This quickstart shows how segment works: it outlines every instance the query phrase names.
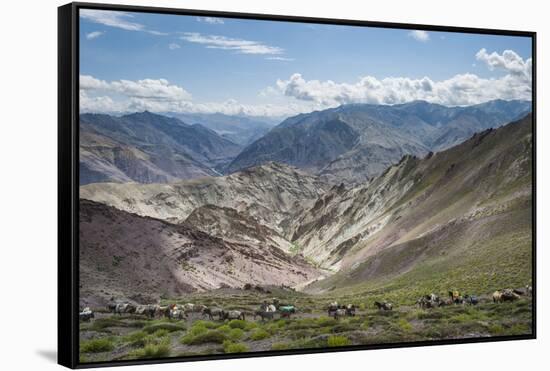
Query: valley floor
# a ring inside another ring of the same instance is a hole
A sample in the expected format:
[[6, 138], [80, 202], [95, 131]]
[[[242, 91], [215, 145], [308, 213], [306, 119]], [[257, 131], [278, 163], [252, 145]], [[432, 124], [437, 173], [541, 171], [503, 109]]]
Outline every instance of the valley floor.
[[[428, 309], [421, 309], [411, 304], [398, 306], [392, 311], [377, 311], [372, 304], [372, 299], [358, 298], [352, 302], [359, 308], [355, 316], [336, 319], [327, 316], [326, 307], [330, 301], [325, 297], [308, 295], [290, 290], [275, 290], [269, 294], [233, 289], [224, 289], [195, 295], [185, 299], [197, 303], [220, 306], [226, 309], [238, 309], [247, 312], [246, 320], [217, 321], [205, 320], [199, 313], [195, 313], [186, 320], [150, 319], [136, 315], [114, 315], [104, 312], [96, 312], [96, 318], [80, 324], [80, 362], [93, 362], [243, 352], [334, 347], [353, 345], [386, 344], [405, 342], [504, 336], [509, 335], [526, 335], [532, 333], [532, 301], [530, 297], [523, 297], [515, 302], [493, 303], [489, 295], [481, 297], [478, 306], [460, 305]], [[274, 297], [296, 305], [298, 312], [289, 319], [276, 319], [263, 321], [253, 318], [252, 314], [263, 300], [270, 300]], [[176, 300], [165, 300], [164, 303], [183, 302]]]

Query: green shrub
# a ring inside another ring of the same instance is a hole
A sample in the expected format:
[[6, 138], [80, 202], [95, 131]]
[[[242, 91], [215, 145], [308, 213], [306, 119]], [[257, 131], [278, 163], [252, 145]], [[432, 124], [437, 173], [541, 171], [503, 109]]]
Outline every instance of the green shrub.
[[312, 334], [313, 329], [300, 329], [302, 330], [298, 330], [290, 332], [289, 335], [290, 339], [295, 340], [303, 339], [305, 338], [309, 338]]
[[349, 345], [352, 343], [351, 342], [347, 337], [343, 336], [329, 336], [327, 340], [327, 343], [328, 347], [336, 347]]
[[158, 323], [150, 325], [144, 327], [143, 330], [144, 331], [150, 334], [155, 332], [159, 330], [165, 330], [168, 332], [172, 332], [185, 330], [184, 326], [179, 324], [166, 322], [160, 322], [162, 323]]
[[97, 353], [111, 351], [115, 348], [111, 339], [105, 338], [101, 338], [97, 339], [93, 339], [80, 342], [80, 352], [85, 353]]
[[332, 326], [327, 326], [317, 329], [316, 332], [318, 334], [328, 334], [332, 333]]
[[230, 339], [235, 340], [239, 340], [243, 338], [244, 336], [244, 332], [242, 329], [238, 328], [233, 328], [235, 329], [231, 329], [227, 335]]
[[295, 330], [314, 328], [318, 328], [319, 326], [316, 319], [314, 318], [304, 318], [302, 319], [298, 319], [292, 322], [288, 325], [288, 329]]
[[216, 343], [221, 344], [227, 339], [227, 335], [220, 331], [216, 330], [210, 330], [206, 332], [194, 335], [192, 334], [187, 334], [180, 339], [181, 343], [188, 345], [195, 345], [209, 343]]
[[219, 324], [211, 321], [201, 320], [199, 320], [195, 322], [194, 321], [193, 325], [196, 326], [204, 327], [208, 329], [214, 329], [220, 326]]
[[246, 322], [245, 328], [243, 328], [247, 331], [249, 331], [258, 327], [258, 325], [254, 322]]
[[279, 342], [277, 343], [273, 343], [271, 349], [274, 350], [284, 350], [289, 349], [289, 345], [286, 343]]
[[140, 347], [144, 346], [147, 342], [147, 338], [148, 334], [146, 332], [142, 331], [136, 331], [124, 336], [123, 340], [127, 342], [132, 346], [140, 346]]
[[160, 338], [165, 336], [169, 334], [170, 332], [166, 329], [159, 329], [153, 333], [153, 336]]
[[280, 327], [275, 323], [269, 323], [265, 325], [264, 324], [264, 329], [268, 332], [273, 335], [278, 333], [280, 329]]
[[90, 328], [91, 330], [98, 331], [102, 331], [110, 327], [126, 327], [127, 325], [125, 322], [118, 318], [109, 317], [105, 318], [101, 318], [94, 320]]
[[128, 354], [129, 359], [130, 358], [146, 359], [151, 358], [163, 358], [169, 356], [170, 352], [170, 347], [168, 342], [163, 342], [159, 344], [148, 344], [144, 347], [133, 351]]
[[499, 335], [503, 335], [505, 334], [505, 330], [503, 326], [499, 324], [492, 324], [494, 325], [490, 325], [488, 329], [491, 334], [494, 335], [498, 336]]
[[398, 327], [403, 331], [408, 332], [412, 330], [413, 328], [413, 327], [407, 320], [402, 318], [398, 322]]
[[244, 344], [240, 343], [234, 343], [230, 341], [227, 340], [223, 342], [224, 353], [235, 353], [246, 352], [248, 351], [248, 347]]
[[356, 325], [360, 325], [363, 321], [364, 319], [362, 317], [358, 316], [354, 316], [347, 319], [347, 323]]
[[255, 341], [260, 340], [262, 340], [270, 337], [271, 336], [270, 333], [265, 330], [260, 328], [257, 328], [253, 330], [250, 336], [251, 339]]
[[227, 333], [233, 329], [228, 325], [226, 324], [223, 325], [217, 328], [217, 330], [223, 332], [223, 333]]
[[513, 324], [506, 332], [510, 335], [521, 335], [530, 334], [533, 332], [528, 324]]
[[244, 329], [246, 328], [246, 321], [237, 319], [233, 319], [235, 320], [231, 320], [228, 324], [231, 328], [235, 328]]
[[318, 348], [327, 346], [327, 340], [321, 337], [317, 337], [313, 338], [305, 338], [294, 341], [289, 345], [289, 348], [296, 349]]
[[194, 335], [194, 336], [206, 333], [208, 330], [206, 327], [201, 324], [196, 325], [195, 323], [188, 332], [190, 334]]

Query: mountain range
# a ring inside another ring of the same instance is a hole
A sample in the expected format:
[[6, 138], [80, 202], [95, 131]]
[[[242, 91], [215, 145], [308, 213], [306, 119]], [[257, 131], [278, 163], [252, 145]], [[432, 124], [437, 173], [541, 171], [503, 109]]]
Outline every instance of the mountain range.
[[221, 136], [235, 143], [244, 147], [266, 134], [270, 129], [278, 124], [280, 120], [276, 118], [264, 117], [257, 117], [241, 115], [230, 115], [219, 113], [213, 113], [209, 114], [201, 113], [169, 113], [164, 114], [176, 118], [188, 123], [196, 123], [214, 131]]
[[351, 104], [331, 109], [303, 114], [288, 118], [264, 136], [249, 145], [225, 168], [225, 172], [231, 172], [270, 161], [283, 162], [322, 176], [326, 180], [333, 183], [359, 183], [378, 175], [390, 165], [395, 164], [406, 154], [421, 156], [431, 151], [440, 151], [460, 143], [475, 133], [488, 128], [500, 126], [523, 116], [531, 110], [531, 102], [495, 100], [486, 103], [464, 107], [448, 107], [423, 101], [416, 101], [404, 104], [392, 105]]
[[80, 114], [80, 184], [103, 182], [122, 182], [159, 183], [200, 177], [221, 175], [219, 171], [240, 152], [241, 146], [219, 135], [213, 131], [199, 124], [189, 125], [178, 119], [155, 114], [146, 111], [118, 117], [102, 114]]
[[397, 105], [352, 104], [290, 117], [274, 127], [274, 122], [266, 119], [218, 114], [174, 114], [170, 117], [148, 112], [136, 113], [118, 117], [101, 114], [84, 114], [80, 116], [80, 184], [104, 182], [172, 183], [182, 180], [224, 175], [269, 162], [286, 163], [318, 176], [326, 182], [333, 184], [341, 183], [358, 184], [376, 176], [408, 154], [422, 156], [430, 152], [440, 151], [462, 142], [474, 133], [512, 121], [528, 113], [531, 108], [530, 102], [498, 100], [467, 107], [450, 107], [419, 101]]
[[[158, 297], [165, 289], [171, 294], [214, 288], [224, 284], [240, 288], [244, 283], [293, 285], [312, 293], [323, 293], [336, 289], [341, 290], [366, 282], [379, 282], [396, 276], [420, 281], [428, 274], [431, 280], [443, 279], [453, 272], [473, 272], [459, 279], [472, 278], [497, 281], [502, 275], [489, 273], [513, 263], [518, 272], [529, 269], [530, 260], [526, 256], [530, 250], [532, 195], [532, 119], [530, 115], [496, 129], [490, 128], [475, 133], [461, 143], [436, 153], [428, 152], [421, 156], [406, 154], [379, 174], [360, 184], [333, 184], [323, 176], [284, 163], [268, 162], [226, 175], [181, 181], [169, 184], [99, 183], [81, 186], [81, 270], [86, 276], [82, 290], [86, 297], [105, 298], [112, 294], [97, 291], [105, 280], [120, 296], [139, 291]], [[355, 132], [350, 118], [343, 114], [341, 121], [327, 121], [321, 139], [328, 133], [345, 131], [336, 142], [347, 143], [345, 124]], [[429, 125], [438, 128], [442, 118], [431, 120], [423, 119], [419, 126]], [[301, 120], [296, 118], [283, 124], [292, 127]], [[134, 278], [125, 281], [125, 271]]]

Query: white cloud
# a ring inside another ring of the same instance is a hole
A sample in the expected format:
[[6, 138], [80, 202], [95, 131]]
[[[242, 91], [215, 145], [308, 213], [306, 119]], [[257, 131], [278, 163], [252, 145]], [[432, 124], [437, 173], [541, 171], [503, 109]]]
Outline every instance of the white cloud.
[[418, 41], [422, 42], [426, 42], [429, 41], [430, 37], [430, 36], [427, 31], [419, 30], [413, 30], [408, 33], [409, 37], [411, 37]]
[[527, 82], [531, 83], [532, 77], [532, 59], [530, 58], [525, 60], [515, 52], [511, 50], [506, 50], [501, 54], [494, 52], [488, 54], [486, 49], [482, 48], [476, 55], [477, 60], [485, 62], [490, 70], [500, 69], [512, 75], [525, 80]]
[[132, 22], [128, 19], [133, 19], [133, 15], [126, 12], [112, 11], [105, 10], [85, 9], [80, 9], [80, 17], [88, 20], [92, 22], [101, 24], [126, 30], [133, 31], [141, 31], [145, 29], [143, 25], [138, 23]]
[[91, 40], [92, 40], [101, 36], [105, 33], [101, 31], [95, 31], [86, 34], [86, 39]]
[[483, 78], [471, 73], [458, 74], [446, 80], [434, 81], [428, 77], [414, 79], [406, 77], [390, 77], [381, 79], [371, 76], [365, 76], [352, 83], [339, 83], [332, 81], [307, 80], [299, 73], [295, 73], [285, 80], [277, 80], [276, 86], [283, 95], [303, 101], [312, 102], [326, 108], [349, 103], [394, 104], [403, 103], [415, 100], [422, 100], [451, 106], [476, 104], [495, 99], [516, 99], [531, 100], [531, 59], [524, 60], [513, 51], [505, 51], [501, 56], [496, 53], [488, 54], [483, 48], [476, 54], [476, 58], [486, 62], [490, 69], [500, 68], [508, 73], [500, 78]]
[[109, 89], [109, 85], [106, 81], [97, 79], [91, 76], [87, 75], [80, 75], [79, 79], [80, 89], [81, 90], [107, 90]]
[[146, 79], [135, 81], [124, 80], [112, 81], [101, 80], [89, 75], [80, 75], [80, 112], [124, 113], [146, 110], [156, 112], [214, 113], [218, 112], [231, 115], [244, 114], [254, 116], [285, 116], [310, 111], [312, 108], [304, 108], [306, 104], [299, 102], [278, 105], [274, 104], [244, 104], [232, 99], [221, 102], [207, 102], [201, 103], [193, 102], [191, 95], [186, 90], [163, 79]]
[[161, 36], [165, 36], [169, 35], [169, 33], [163, 32], [152, 30], [146, 30], [146, 32], [147, 32], [154, 35]]
[[149, 30], [142, 24], [131, 21], [134, 17], [133, 15], [127, 12], [106, 10], [86, 9], [80, 9], [80, 17], [81, 17], [90, 21], [96, 23], [129, 31], [140, 31], [149, 33], [155, 35], [168, 35], [165, 33], [153, 30]]
[[485, 62], [491, 68], [506, 71], [506, 75], [496, 78], [484, 78], [472, 73], [458, 74], [447, 79], [435, 81], [430, 78], [389, 77], [381, 79], [371, 76], [364, 76], [353, 82], [337, 82], [329, 80], [307, 80], [299, 73], [292, 74], [289, 78], [277, 80], [274, 86], [267, 86], [258, 93], [258, 99], [268, 103], [258, 104], [244, 104], [232, 99], [221, 102], [193, 102], [190, 92], [164, 79], [156, 79], [105, 81], [86, 75], [80, 75], [80, 103], [82, 112], [103, 112], [118, 113], [148, 110], [154, 112], [176, 112], [242, 114], [257, 116], [287, 116], [324, 109], [350, 103], [396, 104], [419, 100], [451, 106], [472, 105], [495, 99], [531, 99], [531, 59], [524, 60], [511, 50], [500, 55], [495, 53], [489, 54], [482, 49], [477, 53], [476, 58]]
[[294, 58], [283, 57], [277, 56], [273, 56], [275, 57], [266, 57], [265, 59], [269, 60], [284, 61], [294, 61]]
[[179, 49], [180, 47], [180, 45], [176, 43], [170, 43], [168, 46], [170, 50], [172, 50]]
[[126, 80], [121, 80], [108, 82], [103, 80], [100, 80], [88, 75], [80, 75], [80, 90], [91, 91], [101, 91], [115, 93], [132, 98], [145, 99], [161, 101], [187, 100], [191, 99], [191, 94], [184, 89], [176, 85], [171, 84], [165, 79], [145, 79], [136, 81]]
[[204, 35], [194, 32], [187, 32], [180, 38], [183, 40], [204, 45], [208, 48], [217, 49], [232, 50], [242, 54], [278, 55], [283, 53], [284, 49], [274, 46], [267, 45], [260, 42], [240, 39], [225, 37], [226, 36], [210, 35]]
[[212, 24], [224, 24], [224, 20], [220, 18], [214, 17], [196, 17], [197, 21], [200, 22]]
[[107, 96], [97, 96], [93, 97], [88, 94], [86, 90], [80, 90], [79, 98], [80, 106], [82, 112], [107, 113], [121, 112], [122, 106], [114, 101], [111, 97]]
[[361, 77], [356, 83], [338, 83], [331, 81], [305, 80], [300, 73], [295, 73], [286, 80], [278, 80], [276, 85], [285, 96], [292, 97], [301, 100], [314, 102], [326, 108], [349, 103], [394, 104], [403, 103], [415, 100], [423, 100], [450, 106], [475, 104], [494, 99], [531, 99], [531, 89], [530, 84], [526, 84], [510, 75], [497, 79], [485, 79], [469, 73], [456, 75], [446, 80], [434, 81], [427, 77], [419, 79], [413, 79], [405, 77], [392, 77], [380, 79], [370, 76]]

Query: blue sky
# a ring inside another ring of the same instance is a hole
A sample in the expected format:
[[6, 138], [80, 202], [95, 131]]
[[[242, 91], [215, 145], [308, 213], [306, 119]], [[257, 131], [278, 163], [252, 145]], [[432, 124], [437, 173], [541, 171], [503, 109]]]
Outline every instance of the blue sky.
[[282, 116], [356, 102], [390, 104], [419, 99], [450, 105], [467, 105], [493, 99], [529, 99], [531, 84], [531, 42], [530, 38], [502, 36], [312, 24], [140, 13], [82, 10], [80, 26], [80, 62], [82, 110], [115, 112], [148, 109], [155, 111], [216, 112]]

